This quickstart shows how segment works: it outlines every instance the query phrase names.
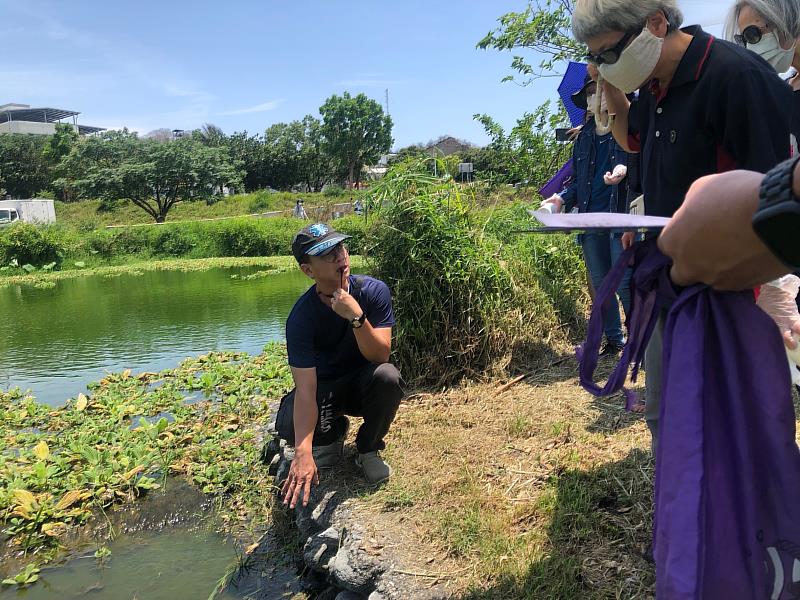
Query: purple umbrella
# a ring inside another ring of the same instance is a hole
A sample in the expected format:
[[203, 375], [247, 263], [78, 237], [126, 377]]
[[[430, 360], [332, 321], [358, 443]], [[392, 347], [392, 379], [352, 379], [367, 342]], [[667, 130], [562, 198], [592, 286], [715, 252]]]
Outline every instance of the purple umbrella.
[[584, 123], [585, 111], [574, 105], [571, 95], [583, 87], [587, 72], [587, 65], [583, 63], [570, 62], [558, 88], [559, 95], [567, 111], [572, 126], [576, 127]]

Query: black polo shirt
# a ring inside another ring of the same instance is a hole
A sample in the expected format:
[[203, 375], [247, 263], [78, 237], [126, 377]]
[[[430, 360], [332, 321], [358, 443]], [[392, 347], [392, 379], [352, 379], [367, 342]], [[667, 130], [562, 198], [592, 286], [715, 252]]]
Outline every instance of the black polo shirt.
[[639, 100], [632, 108], [629, 119], [631, 149], [641, 153], [641, 177], [647, 215], [671, 217], [680, 206], [692, 183], [701, 177], [738, 168], [764, 172], [789, 157], [792, 114], [792, 92], [768, 63], [752, 52], [707, 34], [698, 25], [682, 29], [693, 37], [667, 89], [661, 90], [655, 80], [640, 90]]

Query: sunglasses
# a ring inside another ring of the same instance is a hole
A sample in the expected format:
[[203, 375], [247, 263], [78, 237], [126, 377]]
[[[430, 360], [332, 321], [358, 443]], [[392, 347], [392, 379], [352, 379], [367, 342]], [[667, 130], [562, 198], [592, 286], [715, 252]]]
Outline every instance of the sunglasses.
[[329, 263], [334, 263], [338, 259], [339, 255], [348, 255], [348, 248], [344, 243], [340, 243], [333, 247], [330, 251], [325, 254], [318, 257], [323, 261]]
[[643, 31], [644, 27], [640, 29], [626, 33], [618, 43], [613, 47], [599, 53], [595, 54], [590, 51], [586, 55], [586, 59], [596, 65], [609, 64], [609, 65], [617, 63], [621, 55], [628, 43], [633, 37], [638, 35]]
[[762, 40], [766, 28], [763, 29], [756, 25], [750, 25], [743, 30], [741, 34], [734, 35], [734, 41], [739, 45], [745, 47], [757, 44]]

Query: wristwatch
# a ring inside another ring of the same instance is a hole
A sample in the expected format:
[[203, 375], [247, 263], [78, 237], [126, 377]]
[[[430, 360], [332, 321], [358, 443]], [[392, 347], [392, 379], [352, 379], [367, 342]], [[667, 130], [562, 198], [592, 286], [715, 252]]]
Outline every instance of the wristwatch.
[[[759, 206], [752, 220], [753, 229], [762, 241], [774, 255], [786, 265], [794, 270], [800, 269], [800, 198], [794, 195], [792, 188], [794, 169], [800, 160], [800, 153], [798, 155], [780, 164], [767, 173], [760, 187]], [[729, 243], [736, 243], [733, 239]]]
[[351, 326], [353, 329], [357, 329], [362, 327], [366, 319], [366, 315], [367, 314], [363, 313], [360, 317], [352, 319], [350, 322]]

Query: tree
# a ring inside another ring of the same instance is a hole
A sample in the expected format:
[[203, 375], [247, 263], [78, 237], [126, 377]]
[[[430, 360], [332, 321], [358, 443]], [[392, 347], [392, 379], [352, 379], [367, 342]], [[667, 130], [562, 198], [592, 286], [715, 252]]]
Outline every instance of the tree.
[[13, 197], [22, 198], [30, 198], [50, 186], [52, 177], [51, 166], [44, 153], [45, 146], [48, 141], [47, 136], [27, 134], [5, 134], [0, 136], [0, 187]]
[[69, 154], [80, 138], [78, 132], [72, 125], [64, 123], [57, 123], [55, 126], [55, 131], [54, 135], [50, 136], [44, 146], [43, 153], [46, 160], [51, 167], [53, 181], [50, 186], [57, 195], [58, 199], [62, 201], [68, 201], [71, 199], [68, 190], [60, 184], [63, 173], [61, 169], [62, 160]]
[[550, 103], [546, 102], [531, 113], [526, 113], [508, 133], [487, 114], [473, 116], [482, 124], [492, 141], [481, 158], [489, 163], [491, 174], [503, 181], [541, 187], [568, 158], [570, 147], [559, 143], [555, 140], [554, 129], [564, 123], [566, 115], [563, 109], [553, 115], [550, 110]]
[[221, 128], [211, 123], [205, 123], [201, 129], [192, 131], [192, 135], [195, 137], [205, 145], [212, 147], [221, 147], [226, 145], [228, 138]]
[[393, 123], [390, 117], [385, 115], [380, 104], [362, 93], [353, 97], [346, 91], [341, 97], [335, 95], [328, 98], [320, 109], [323, 120], [322, 124], [323, 150], [334, 160], [342, 175], [346, 175], [348, 186], [359, 185], [363, 165], [374, 164], [382, 154], [388, 152], [393, 142], [391, 135]]
[[[537, 67], [529, 64], [524, 56], [514, 55], [510, 66], [523, 77], [520, 85], [527, 85], [541, 77], [557, 76], [561, 74], [556, 68], [556, 64], [571, 60], [582, 60], [587, 50], [572, 37], [571, 24], [571, 16], [575, 0], [537, 0], [529, 3], [524, 11], [507, 13], [499, 18], [500, 27], [488, 33], [476, 46], [481, 49], [492, 48], [501, 51], [512, 51], [519, 48], [545, 55]], [[507, 75], [502, 81], [515, 81], [514, 75]]]
[[265, 131], [264, 138], [265, 154], [267, 165], [267, 178], [270, 186], [287, 191], [301, 180], [300, 169], [300, 148], [302, 144], [303, 128], [298, 120], [291, 123], [277, 123], [272, 125]]
[[125, 129], [101, 132], [98, 136], [82, 137], [73, 144], [68, 154], [62, 157], [61, 161], [56, 168], [58, 178], [54, 180], [53, 187], [60, 196], [72, 200], [86, 199], [87, 187], [81, 183], [90, 169], [112, 168], [124, 161], [135, 152], [141, 142], [136, 133]]
[[322, 123], [316, 118], [308, 114], [301, 122], [303, 133], [300, 151], [300, 176], [308, 191], [313, 192], [320, 191], [324, 185], [330, 181], [334, 170], [334, 166], [330, 157], [323, 148]]
[[207, 147], [191, 137], [165, 143], [152, 140], [138, 140], [129, 148], [130, 153], [115, 165], [99, 162], [89, 167], [84, 178], [75, 184], [91, 197], [114, 200], [127, 198], [154, 218], [156, 222], [164, 222], [171, 207], [180, 201], [209, 198], [221, 183], [234, 187], [240, 182], [241, 174], [224, 149]]
[[240, 164], [243, 171], [243, 184], [245, 191], [251, 192], [268, 187], [268, 168], [265, 147], [262, 139], [258, 136], [250, 136], [246, 132], [237, 132], [227, 138], [227, 148], [230, 158]]
[[166, 142], [172, 140], [173, 136], [172, 130], [165, 128], [158, 128], [160, 129], [153, 130], [147, 133], [143, 136], [143, 139], [156, 140], [154, 141]]
[[73, 126], [67, 123], [55, 123], [55, 134], [48, 137], [43, 151], [46, 158], [51, 164], [56, 165], [62, 161], [63, 157], [69, 154], [72, 148], [79, 139], [79, 134]]

